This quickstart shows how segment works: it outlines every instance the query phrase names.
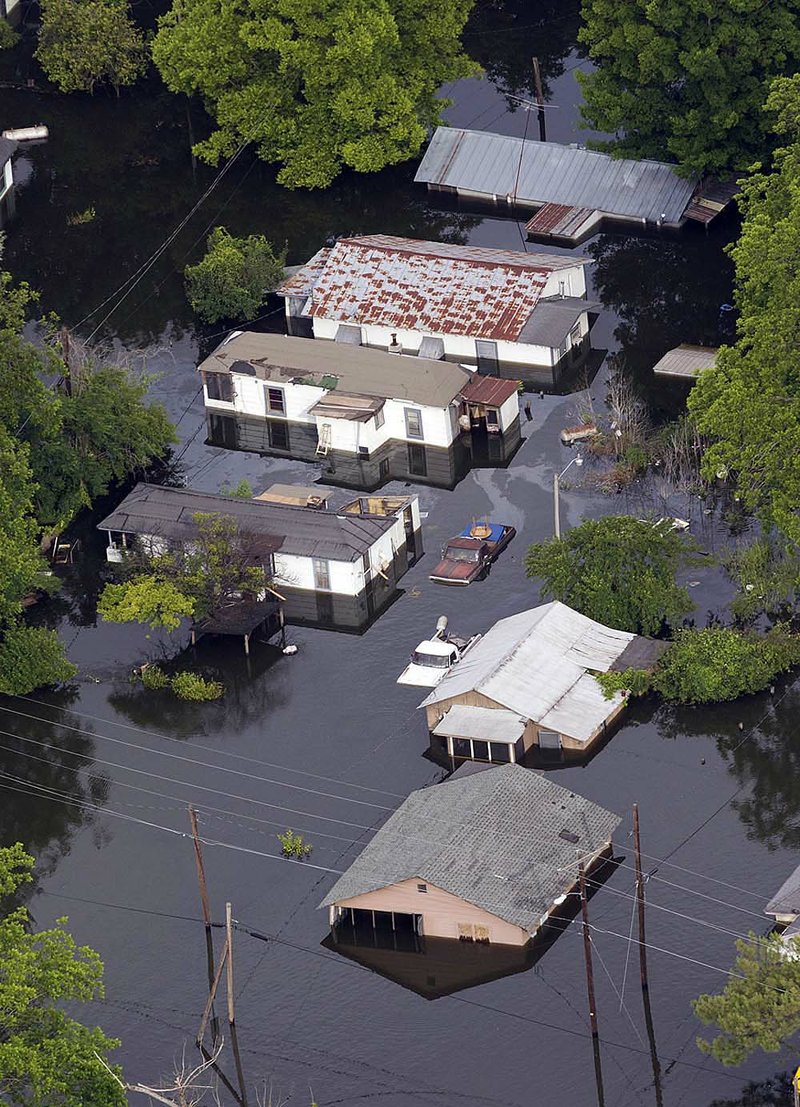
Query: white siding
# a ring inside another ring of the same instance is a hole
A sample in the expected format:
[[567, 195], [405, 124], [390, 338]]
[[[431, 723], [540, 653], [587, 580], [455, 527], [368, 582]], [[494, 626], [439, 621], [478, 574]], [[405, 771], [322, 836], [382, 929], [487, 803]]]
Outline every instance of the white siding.
[[518, 394], [513, 394], [502, 404], [499, 410], [499, 426], [501, 432], [505, 432], [514, 422], [519, 416], [519, 399]]

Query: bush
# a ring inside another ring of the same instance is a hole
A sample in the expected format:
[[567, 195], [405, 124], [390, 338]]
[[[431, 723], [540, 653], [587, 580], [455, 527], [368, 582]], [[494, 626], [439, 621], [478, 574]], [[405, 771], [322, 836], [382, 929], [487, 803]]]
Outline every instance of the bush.
[[21, 695], [25, 695], [40, 687], [70, 680], [76, 673], [78, 668], [65, 658], [63, 644], [55, 632], [44, 628], [30, 627], [21, 624], [7, 628], [0, 644], [0, 692]]
[[172, 691], [181, 699], [201, 702], [215, 700], [221, 698], [224, 693], [224, 686], [219, 681], [207, 680], [197, 674], [190, 671], [184, 671], [175, 675], [171, 681]]
[[141, 679], [144, 686], [147, 690], [160, 690], [170, 686], [170, 679], [157, 664], [149, 664], [142, 667], [141, 674]]
[[130, 19], [126, 0], [42, 0], [39, 44], [35, 55], [47, 76], [64, 92], [86, 91], [92, 93], [97, 85], [109, 84], [118, 91], [121, 86], [133, 84], [147, 69], [147, 53], [143, 34]]
[[302, 836], [294, 832], [290, 828], [283, 834], [278, 834], [277, 837], [281, 844], [283, 855], [286, 857], [302, 860], [309, 856], [313, 848], [310, 844], [306, 843]]
[[247, 320], [253, 317], [264, 302], [268, 293], [278, 285], [284, 276], [285, 250], [278, 255], [264, 236], [252, 235], [245, 238], [235, 238], [223, 227], [216, 227], [208, 239], [206, 255], [198, 264], [185, 268], [187, 294], [191, 307], [203, 321], [213, 323], [223, 319]]

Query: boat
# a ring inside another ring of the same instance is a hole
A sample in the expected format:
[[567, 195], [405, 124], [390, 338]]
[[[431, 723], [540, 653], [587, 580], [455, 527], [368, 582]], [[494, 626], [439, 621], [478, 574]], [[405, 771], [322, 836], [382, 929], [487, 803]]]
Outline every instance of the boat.
[[490, 566], [517, 533], [514, 527], [487, 521], [479, 523], [474, 520], [460, 534], [450, 539], [443, 548], [441, 559], [429, 576], [433, 582], [466, 586], [487, 574]]
[[420, 687], [432, 688], [438, 685], [450, 669], [461, 660], [464, 656], [481, 638], [481, 634], [477, 634], [467, 639], [447, 635], [447, 617], [443, 616], [438, 620], [436, 633], [433, 638], [421, 641], [411, 655], [409, 663], [395, 683]]
[[15, 128], [9, 128], [2, 131], [2, 137], [16, 142], [35, 141], [47, 140], [49, 133], [47, 126], [40, 124], [27, 127]]

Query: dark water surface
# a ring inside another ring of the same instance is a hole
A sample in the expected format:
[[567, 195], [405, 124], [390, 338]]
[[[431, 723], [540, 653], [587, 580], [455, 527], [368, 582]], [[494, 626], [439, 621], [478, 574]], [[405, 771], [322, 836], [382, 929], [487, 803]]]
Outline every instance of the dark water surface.
[[[457, 633], [473, 633], [538, 600], [520, 565], [527, 544], [552, 533], [552, 473], [569, 461], [557, 433], [577, 413], [576, 397], [534, 397], [523, 446], [507, 470], [474, 470], [453, 493], [419, 487], [427, 555], [404, 577], [402, 596], [363, 637], [292, 628], [295, 657], [259, 644], [247, 664], [237, 645], [202, 642], [194, 662], [220, 672], [228, 693], [219, 704], [189, 706], [129, 683], [131, 667], [186, 645], [185, 633], [171, 642], [138, 628], [96, 625], [93, 600], [109, 572], [88, 520], [82, 559], [66, 576], [61, 596], [37, 616], [59, 625], [82, 674], [73, 689], [33, 700], [5, 699], [0, 708], [1, 836], [21, 840], [41, 859], [31, 907], [40, 926], [66, 912], [78, 941], [98, 948], [106, 964], [107, 996], [90, 1014], [124, 1043], [119, 1053], [129, 1078], [156, 1081], [194, 1037], [205, 998], [205, 950], [186, 811], [190, 800], [200, 811], [213, 913], [220, 920], [229, 899], [238, 921], [276, 941], [237, 935], [237, 1014], [247, 1075], [305, 1105], [311, 1088], [319, 1104], [595, 1104], [580, 930], [571, 924], [532, 967], [431, 1001], [320, 946], [328, 925], [316, 906], [333, 879], [407, 791], [437, 779], [440, 771], [422, 756], [428, 742], [417, 691], [394, 684], [411, 650], [445, 612]], [[651, 992], [667, 1107], [741, 1104], [744, 1086], [795, 1066], [795, 1056], [759, 1057], [732, 1073], [698, 1053], [690, 998], [723, 985], [737, 935], [766, 928], [761, 907], [796, 863], [800, 846], [799, 691], [782, 685], [773, 694], [710, 710], [675, 710], [642, 702], [589, 765], [554, 770], [555, 779], [622, 815], [618, 867], [591, 903], [606, 1102], [614, 1107], [656, 1103], [638, 984], [638, 954], [627, 942], [632, 922], [631, 803], [640, 803], [644, 851], [658, 859], [688, 839], [648, 883]], [[212, 182], [214, 171], [190, 165], [187, 105], [153, 85], [117, 102], [4, 91], [3, 124], [48, 123], [52, 140], [29, 151], [3, 260], [16, 276], [41, 289], [43, 306], [87, 332], [104, 320], [99, 304], [143, 264]], [[288, 243], [290, 263], [302, 261], [333, 235], [375, 231], [521, 248], [519, 227], [512, 221], [436, 211], [412, 184], [413, 164], [369, 178], [347, 177], [323, 194], [288, 193], [274, 185], [274, 172], [244, 155], [103, 328], [128, 349], [146, 346], [158, 393], [179, 425], [187, 482], [209, 491], [247, 476], [257, 492], [275, 481], [309, 481], [314, 468], [207, 447], [194, 365], [214, 336], [195, 329], [185, 304], [179, 272], [214, 223]], [[721, 249], [736, 230], [732, 220], [711, 232], [646, 238], [602, 234], [579, 250], [591, 258], [594, 290], [604, 305], [593, 343], [619, 352], [627, 372], [665, 409], [675, 402], [653, 389], [648, 369], [666, 349], [682, 341], [715, 342], [719, 303], [730, 299], [730, 267]], [[468, 32], [491, 78], [453, 87], [452, 122], [523, 134], [525, 112], [509, 112], [507, 94], [529, 96], [529, 58], [539, 53], [548, 89], [550, 138], [577, 140], [575, 4], [484, 4]], [[462, 591], [436, 587], [426, 579], [439, 544], [484, 511], [520, 532], [487, 581]], [[636, 487], [624, 496], [598, 499], [564, 486], [563, 524], [608, 511], [668, 510], [692, 520], [692, 530], [713, 551], [725, 539], [701, 504]], [[289, 826], [307, 835], [315, 851], [305, 867], [276, 859], [276, 833]], [[725, 602], [720, 580], [710, 571], [690, 581], [700, 624]], [[597, 405], [604, 400], [603, 373], [591, 389]], [[473, 958], [465, 974], [493, 975]], [[747, 1103], [778, 1102], [766, 1088]], [[74, 216], [94, 208], [94, 218], [76, 225]]]

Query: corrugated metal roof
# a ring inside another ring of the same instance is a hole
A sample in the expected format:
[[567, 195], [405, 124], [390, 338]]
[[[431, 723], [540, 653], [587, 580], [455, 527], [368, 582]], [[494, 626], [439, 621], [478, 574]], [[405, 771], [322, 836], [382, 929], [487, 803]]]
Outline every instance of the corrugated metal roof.
[[[411, 793], [322, 900], [321, 908], [415, 877], [429, 883], [533, 934], [557, 898], [575, 886], [578, 861], [601, 851], [609, 843], [620, 821], [617, 815], [519, 765], [509, 764], [454, 778], [435, 786]], [[571, 842], [559, 836], [561, 830], [567, 830], [578, 838]]]
[[667, 352], [655, 365], [653, 371], [655, 375], [681, 377], [695, 379], [703, 369], [714, 368], [719, 349], [683, 344]]
[[508, 399], [519, 391], [519, 381], [490, 377], [475, 373], [462, 391], [461, 396], [466, 402], [493, 407], [499, 407]]
[[800, 866], [798, 866], [786, 880], [768, 903], [765, 909], [766, 914], [777, 915], [794, 914], [800, 916]]
[[405, 400], [435, 407], [446, 407], [458, 394], [471, 377], [469, 371], [454, 363], [386, 352], [380, 350], [344, 345], [335, 342], [255, 332], [235, 332], [198, 366], [201, 372], [240, 372], [248, 368], [260, 379], [283, 384], [298, 383], [329, 389], [333, 386], [351, 394], [389, 399]]
[[287, 269], [290, 274], [281, 284], [277, 290], [280, 295], [287, 296], [309, 296], [330, 252], [330, 248], [322, 248], [311, 258], [305, 264]]
[[330, 252], [313, 290], [307, 311], [310, 316], [355, 323], [426, 332], [432, 335], [455, 334], [487, 339], [515, 341], [530, 315], [551, 272], [586, 264], [587, 259], [431, 242], [378, 235], [339, 240]]
[[432, 733], [442, 736], [450, 736], [508, 743], [513, 743], [524, 734], [526, 721], [513, 712], [463, 705], [454, 705], [447, 712], [434, 729]]
[[556, 143], [545, 143], [485, 132], [438, 126], [416, 174], [414, 181], [467, 190], [489, 196], [515, 196], [520, 203], [533, 205], [552, 203], [601, 211], [609, 215], [679, 223], [692, 196], [697, 178], [687, 179], [677, 176], [672, 165], [648, 160], [615, 159], [606, 154]]
[[601, 217], [600, 213], [595, 210], [561, 204], [547, 203], [541, 207], [525, 226], [530, 235], [558, 237], [568, 239], [577, 239], [587, 234]]
[[587, 741], [604, 721], [612, 715], [624, 698], [620, 693], [606, 701], [595, 679], [586, 672], [607, 672], [636, 635], [606, 627], [555, 601], [499, 621], [444, 678], [420, 706], [425, 706], [477, 691], [506, 708], [547, 728], [551, 728], [580, 741]]
[[193, 516], [198, 513], [218, 514], [235, 518], [242, 534], [249, 537], [257, 536], [259, 552], [276, 552], [351, 562], [357, 560], [396, 522], [393, 516], [345, 514], [256, 500], [138, 483], [113, 512], [98, 524], [98, 529], [165, 538], [174, 541], [191, 541], [197, 534], [198, 526]]
[[600, 304], [576, 297], [563, 297], [561, 298], [540, 300], [536, 309], [525, 324], [520, 334], [520, 341], [528, 344], [545, 346], [558, 349], [581, 316], [585, 313], [599, 310]]

